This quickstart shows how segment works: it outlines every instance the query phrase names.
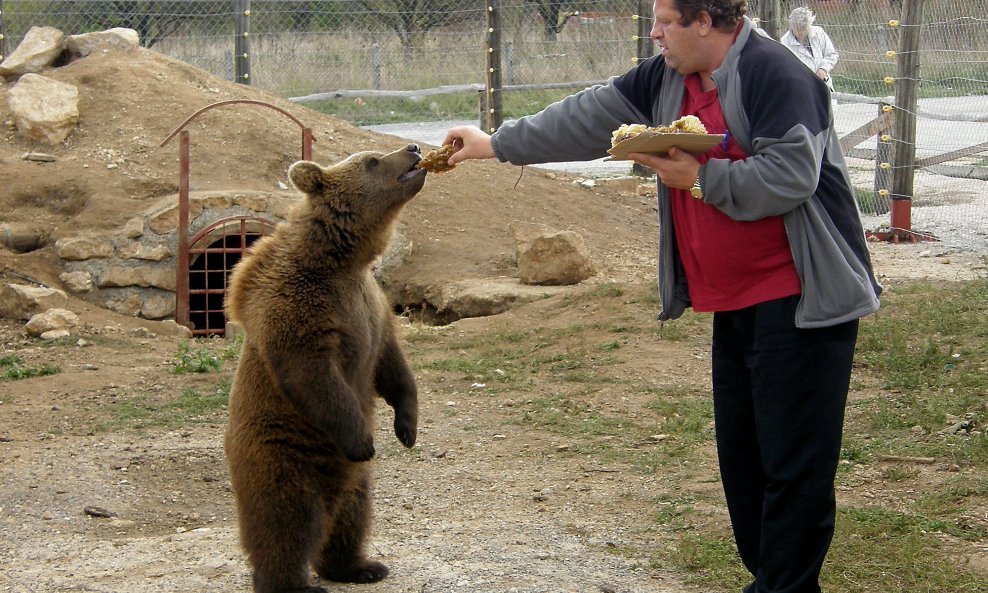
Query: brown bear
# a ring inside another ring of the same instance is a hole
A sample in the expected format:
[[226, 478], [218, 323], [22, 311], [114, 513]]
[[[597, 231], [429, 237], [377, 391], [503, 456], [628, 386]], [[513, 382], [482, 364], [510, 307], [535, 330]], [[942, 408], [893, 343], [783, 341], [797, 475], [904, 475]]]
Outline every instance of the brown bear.
[[364, 583], [379, 581], [389, 573], [385, 564], [368, 559], [362, 547], [371, 522], [370, 460], [375, 453], [371, 424], [378, 395], [394, 409], [394, 434], [408, 448], [416, 442], [418, 405], [416, 383], [396, 338], [393, 312], [371, 272], [372, 262], [385, 250], [395, 221], [403, 206], [422, 189], [427, 171], [414, 167], [422, 157], [416, 144], [388, 154], [364, 151], [328, 168], [309, 161], [296, 162], [289, 168], [289, 178], [306, 198], [272, 234], [257, 241], [233, 271], [225, 306], [228, 318], [243, 325], [245, 339], [231, 392], [225, 444], [237, 509], [241, 541], [253, 570], [253, 582], [256, 593], [325, 592], [324, 588], [310, 585], [310, 565], [321, 578], [334, 581]]

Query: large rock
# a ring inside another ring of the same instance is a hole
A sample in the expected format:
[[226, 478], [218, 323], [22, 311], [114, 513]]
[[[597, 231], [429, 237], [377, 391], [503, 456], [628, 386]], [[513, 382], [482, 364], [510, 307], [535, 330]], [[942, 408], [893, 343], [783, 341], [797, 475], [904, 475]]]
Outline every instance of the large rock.
[[425, 289], [422, 301], [435, 309], [435, 321], [439, 323], [448, 323], [462, 318], [483, 317], [500, 314], [506, 311], [514, 305], [542, 299], [567, 290], [561, 287], [531, 286], [520, 284], [513, 279], [481, 279], [463, 280], [430, 286]]
[[88, 56], [96, 50], [114, 48], [128, 50], [132, 50], [139, 47], [140, 43], [137, 31], [127, 28], [112, 28], [105, 31], [88, 33], [76, 35], [71, 35], [65, 38], [65, 47], [71, 56], [75, 58]]
[[576, 284], [592, 276], [595, 272], [589, 257], [589, 253], [581, 236], [572, 231], [558, 231], [546, 230], [539, 225], [522, 224], [517, 223], [511, 226], [515, 234], [516, 248], [516, 258], [520, 281], [526, 284], [543, 285], [569, 285]]
[[140, 313], [143, 302], [140, 296], [136, 294], [132, 294], [121, 300], [108, 300], [105, 304], [106, 308], [122, 315], [133, 317], [137, 317]]
[[[110, 265], [102, 273], [97, 284], [98, 288], [127, 287], [135, 286], [144, 287], [152, 287], [175, 292], [176, 284], [176, 274], [175, 269], [124, 266], [118, 265]], [[138, 312], [140, 309], [140, 302], [137, 307]]]
[[191, 339], [193, 336], [192, 330], [186, 326], [180, 325], [173, 320], [165, 320], [155, 324], [156, 332], [161, 335], [174, 336], [184, 339]]
[[109, 238], [93, 234], [83, 236], [60, 238], [55, 243], [55, 248], [58, 255], [62, 260], [81, 261], [108, 257], [114, 254], [114, 246]]
[[138, 242], [134, 242], [123, 245], [117, 249], [117, 255], [122, 259], [127, 259], [153, 261], [162, 261], [172, 256], [171, 251], [167, 246], [163, 245], [146, 246]]
[[74, 293], [89, 292], [93, 290], [94, 286], [92, 274], [90, 272], [81, 270], [72, 272], [63, 272], [59, 277], [67, 289]]
[[40, 337], [49, 332], [65, 332], [61, 335], [68, 335], [68, 331], [75, 327], [79, 324], [79, 318], [75, 313], [61, 308], [55, 308], [32, 316], [25, 326], [25, 333], [30, 336], [35, 337]]
[[162, 319], [170, 316], [174, 314], [176, 310], [176, 298], [174, 294], [170, 293], [164, 294], [154, 294], [144, 299], [140, 311], [140, 316], [149, 319]]
[[56, 289], [17, 284], [6, 284], [0, 291], [0, 317], [28, 320], [34, 315], [52, 308], [62, 308], [67, 304], [68, 298], [66, 292]]
[[55, 145], [61, 142], [74, 130], [79, 118], [78, 101], [79, 96], [78, 89], [73, 85], [60, 82], [35, 74], [26, 74], [9, 90], [8, 105], [18, 131], [27, 138], [45, 141]]
[[64, 48], [64, 34], [60, 30], [50, 27], [44, 27], [34, 26], [29, 29], [21, 43], [0, 65], [0, 77], [10, 77], [39, 72], [50, 66], [61, 54]]

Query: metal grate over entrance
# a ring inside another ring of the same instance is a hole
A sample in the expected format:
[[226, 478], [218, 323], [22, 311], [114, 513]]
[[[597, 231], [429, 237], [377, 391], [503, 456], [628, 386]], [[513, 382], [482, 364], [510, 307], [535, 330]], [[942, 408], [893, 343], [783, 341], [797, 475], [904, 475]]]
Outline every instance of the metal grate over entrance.
[[244, 217], [234, 217], [218, 221], [191, 238], [189, 250], [187, 305], [188, 323], [195, 337], [224, 336], [226, 323], [224, 311], [225, 296], [230, 273], [252, 243], [274, 229], [274, 224], [264, 219]]

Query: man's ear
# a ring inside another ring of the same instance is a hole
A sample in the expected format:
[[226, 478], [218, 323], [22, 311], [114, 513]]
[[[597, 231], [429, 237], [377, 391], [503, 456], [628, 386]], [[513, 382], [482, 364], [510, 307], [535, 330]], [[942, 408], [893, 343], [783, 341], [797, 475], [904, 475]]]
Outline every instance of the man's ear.
[[294, 186], [304, 193], [309, 194], [316, 193], [322, 187], [323, 181], [323, 169], [316, 163], [309, 161], [299, 161], [290, 166], [289, 173], [289, 178]]
[[709, 13], [705, 10], [700, 10], [697, 14], [696, 18], [699, 24], [701, 34], [708, 32], [713, 29], [713, 22], [712, 18]]

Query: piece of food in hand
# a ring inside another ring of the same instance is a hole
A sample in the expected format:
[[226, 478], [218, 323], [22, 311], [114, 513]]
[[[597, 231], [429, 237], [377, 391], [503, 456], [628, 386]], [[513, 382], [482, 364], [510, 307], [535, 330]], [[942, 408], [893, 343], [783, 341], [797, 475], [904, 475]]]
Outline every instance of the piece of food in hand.
[[453, 144], [447, 144], [440, 148], [429, 151], [425, 153], [420, 161], [416, 164], [416, 168], [425, 170], [432, 173], [442, 173], [455, 168], [455, 165], [449, 165], [448, 160], [455, 151]]
[[649, 127], [642, 124], [623, 124], [612, 133], [612, 147], [616, 146], [620, 142], [639, 135], [644, 132], [662, 133], [666, 134], [670, 133], [707, 134], [707, 130], [700, 120], [696, 116], [688, 115], [674, 121], [668, 126]]

